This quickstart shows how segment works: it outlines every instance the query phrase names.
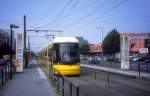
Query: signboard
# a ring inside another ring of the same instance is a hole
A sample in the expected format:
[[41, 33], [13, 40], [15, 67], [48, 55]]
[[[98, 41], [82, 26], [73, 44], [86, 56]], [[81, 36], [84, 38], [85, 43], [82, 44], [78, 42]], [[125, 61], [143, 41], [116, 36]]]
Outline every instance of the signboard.
[[18, 61], [18, 66], [16, 68], [16, 72], [23, 72], [23, 34], [21, 33], [17, 33], [16, 40], [16, 58]]
[[148, 48], [140, 48], [139, 51], [139, 53], [148, 53]]

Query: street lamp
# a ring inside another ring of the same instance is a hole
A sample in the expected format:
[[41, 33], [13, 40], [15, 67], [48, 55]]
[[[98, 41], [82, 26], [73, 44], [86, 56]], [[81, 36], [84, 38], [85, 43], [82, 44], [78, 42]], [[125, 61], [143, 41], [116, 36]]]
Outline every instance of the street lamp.
[[10, 36], [10, 48], [11, 46], [10, 55], [10, 78], [12, 78], [12, 64], [13, 52], [13, 45], [12, 47], [13, 41], [13, 34], [14, 34], [12, 29], [15, 28], [19, 28], [19, 26], [12, 24], [10, 24], [10, 33], [11, 31]]

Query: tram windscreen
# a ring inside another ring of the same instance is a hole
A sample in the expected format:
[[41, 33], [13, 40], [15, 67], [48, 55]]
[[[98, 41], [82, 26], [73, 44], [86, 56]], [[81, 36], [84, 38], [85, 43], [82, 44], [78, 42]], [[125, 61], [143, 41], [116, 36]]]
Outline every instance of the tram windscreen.
[[56, 44], [57, 48], [55, 49], [57, 49], [56, 53], [56, 57], [58, 61], [59, 62], [65, 64], [71, 64], [79, 62], [79, 51], [78, 44], [74, 43], [65, 43], [63, 44]]

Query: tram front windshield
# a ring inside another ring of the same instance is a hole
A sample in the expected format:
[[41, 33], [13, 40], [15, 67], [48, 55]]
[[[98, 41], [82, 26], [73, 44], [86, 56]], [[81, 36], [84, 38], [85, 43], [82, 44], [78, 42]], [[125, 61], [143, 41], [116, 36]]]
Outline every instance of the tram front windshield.
[[57, 48], [55, 49], [57, 49], [56, 53], [56, 57], [58, 61], [59, 62], [65, 64], [73, 64], [79, 62], [79, 55], [78, 44], [74, 43], [65, 43], [63, 44], [56, 44]]

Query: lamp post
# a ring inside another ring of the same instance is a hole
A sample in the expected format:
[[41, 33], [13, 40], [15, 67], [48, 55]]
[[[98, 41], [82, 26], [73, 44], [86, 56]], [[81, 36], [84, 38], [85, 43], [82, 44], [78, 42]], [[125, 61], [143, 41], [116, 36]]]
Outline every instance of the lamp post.
[[12, 78], [12, 66], [13, 68], [12, 64], [13, 52], [13, 34], [14, 34], [12, 29], [15, 28], [19, 28], [19, 26], [12, 24], [10, 24], [10, 33], [11, 31], [10, 36], [10, 48], [11, 46], [10, 55], [10, 78]]

